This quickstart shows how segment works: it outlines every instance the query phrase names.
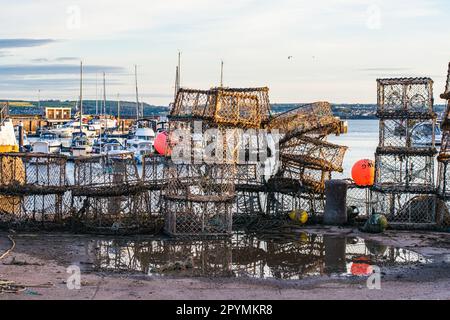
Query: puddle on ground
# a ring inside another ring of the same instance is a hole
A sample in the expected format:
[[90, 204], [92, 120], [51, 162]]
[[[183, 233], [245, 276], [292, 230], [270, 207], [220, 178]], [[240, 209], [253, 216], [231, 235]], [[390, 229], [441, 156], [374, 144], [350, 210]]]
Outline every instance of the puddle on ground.
[[373, 272], [372, 266], [386, 267], [409, 266], [432, 262], [419, 254], [409, 250], [381, 245], [375, 242], [353, 237], [334, 236], [300, 233], [293, 236], [266, 236], [235, 233], [231, 238], [218, 240], [176, 240], [163, 238], [140, 240], [127, 239], [97, 240], [91, 242], [95, 256], [92, 267], [96, 270], [122, 272], [137, 272], [152, 275], [168, 276], [215, 277], [241, 277], [291, 279], [298, 279], [316, 275], [367, 275]]

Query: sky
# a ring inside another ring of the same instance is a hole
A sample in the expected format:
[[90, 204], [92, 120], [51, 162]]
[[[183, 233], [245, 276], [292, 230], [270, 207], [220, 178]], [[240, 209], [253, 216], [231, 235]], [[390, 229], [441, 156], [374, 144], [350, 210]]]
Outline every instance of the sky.
[[84, 70], [83, 95], [85, 99], [94, 99], [102, 97], [102, 73], [105, 72], [106, 92], [107, 99], [135, 100], [134, 65], [138, 66], [138, 81], [141, 100], [151, 104], [166, 105], [172, 102], [178, 51], [181, 51], [181, 86], [205, 90], [220, 83], [220, 63], [224, 60], [224, 85], [231, 87], [269, 86], [271, 103], [301, 103], [317, 101], [328, 101], [334, 103], [376, 103], [376, 79], [385, 77], [426, 76], [433, 78], [436, 103], [443, 103], [439, 96], [444, 90], [450, 54], [450, 0], [230, 0], [226, 1], [202, 0], [57, 0], [0, 0], [0, 99], [26, 99], [37, 100], [39, 89], [41, 99], [76, 100], [79, 94], [79, 62], [83, 60]]

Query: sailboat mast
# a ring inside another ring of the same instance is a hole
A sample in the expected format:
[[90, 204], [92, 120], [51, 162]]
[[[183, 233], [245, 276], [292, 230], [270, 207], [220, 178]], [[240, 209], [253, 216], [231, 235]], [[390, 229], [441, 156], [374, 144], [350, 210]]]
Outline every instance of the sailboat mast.
[[82, 91], [83, 77], [83, 64], [81, 60], [80, 65], [80, 110], [80, 132], [82, 132], [82, 123], [83, 105], [83, 95]]
[[178, 55], [178, 81], [177, 85], [179, 89], [180, 88], [181, 82], [181, 53], [179, 50]]
[[120, 106], [121, 108], [120, 101], [120, 95], [118, 92], [117, 97], [117, 114], [118, 124], [120, 120]]
[[175, 104], [176, 97], [179, 89], [178, 85], [179, 73], [178, 65], [176, 68], [175, 88], [174, 89], [174, 102]]
[[140, 110], [139, 101], [138, 88], [137, 71], [137, 65], [135, 65], [135, 82], [136, 100], [136, 118], [138, 121], [140, 114], [139, 108]]
[[96, 73], [96, 113], [94, 114], [98, 115], [99, 114], [98, 111], [98, 73]]
[[105, 126], [105, 130], [109, 129], [108, 128], [108, 123], [106, 115], [106, 87], [105, 76], [105, 72], [103, 72], [103, 98], [104, 112]]
[[224, 63], [222, 59], [221, 63], [221, 67], [220, 80], [220, 87], [223, 87], [223, 71]]

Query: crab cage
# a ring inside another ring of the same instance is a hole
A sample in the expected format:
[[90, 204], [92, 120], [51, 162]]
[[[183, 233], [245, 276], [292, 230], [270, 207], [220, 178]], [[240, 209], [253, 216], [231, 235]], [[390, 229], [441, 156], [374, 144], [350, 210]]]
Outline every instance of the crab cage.
[[381, 213], [386, 216], [391, 226], [398, 227], [406, 226], [409, 227], [416, 227], [427, 226], [432, 227], [436, 225], [436, 212], [437, 207], [440, 203], [439, 200], [435, 194], [431, 192], [427, 194], [425, 193], [388, 192], [373, 191], [372, 194], [372, 211], [376, 213]]
[[448, 94], [446, 96], [448, 100], [448, 104], [445, 112], [443, 118], [441, 125], [441, 128], [447, 132], [449, 132], [450, 130], [450, 93], [446, 93]]
[[304, 211], [308, 213], [309, 218], [315, 219], [323, 215], [325, 204], [325, 196], [322, 194], [317, 194], [313, 192], [284, 193], [280, 192], [268, 192], [266, 196], [266, 215], [273, 219], [274, 218], [288, 219], [288, 215], [293, 211]]
[[245, 189], [255, 190], [259, 190], [263, 187], [264, 183], [264, 169], [263, 165], [259, 162], [249, 162], [244, 164], [237, 164], [235, 167], [235, 180], [236, 188]]
[[134, 158], [131, 154], [110, 156], [104, 155], [90, 157], [75, 158], [74, 171], [74, 185], [72, 189], [72, 213], [74, 227], [87, 231], [94, 231], [98, 233], [127, 233], [153, 231], [158, 230], [158, 216], [152, 214], [154, 207], [146, 188], [141, 181]]
[[233, 224], [233, 228], [238, 228], [252, 222], [256, 221], [265, 214], [264, 206], [262, 201], [263, 193], [259, 191], [247, 190], [237, 190], [236, 193], [235, 201], [233, 204], [232, 214]]
[[271, 119], [268, 125], [269, 129], [279, 129], [282, 135], [279, 152], [281, 163], [277, 172], [271, 180], [280, 188], [278, 191], [282, 193], [294, 193], [298, 190], [304, 190], [308, 193], [324, 194], [325, 182], [331, 178], [331, 171], [342, 172], [342, 163], [347, 148], [323, 141], [327, 135], [340, 132], [340, 121], [333, 116], [330, 104], [326, 102], [318, 102], [312, 104], [304, 105], [281, 114]]
[[161, 155], [151, 155], [147, 155], [143, 158], [142, 181], [146, 190], [144, 195], [147, 197], [147, 212], [153, 216], [163, 218], [163, 212], [162, 210], [164, 206], [163, 191], [167, 184], [166, 175], [167, 167], [169, 159], [165, 156]]
[[188, 164], [172, 164], [167, 167], [167, 186], [164, 191], [165, 207], [165, 232], [173, 236], [190, 235], [197, 235], [201, 236], [206, 235], [229, 235], [232, 230], [232, 208], [235, 196], [234, 180], [235, 176], [233, 164]]
[[169, 160], [166, 156], [162, 155], [151, 154], [143, 156], [142, 173], [142, 177], [143, 183], [147, 185], [150, 188], [162, 189], [166, 182], [165, 175], [166, 168]]
[[171, 118], [195, 118], [213, 122], [217, 124], [238, 127], [260, 128], [262, 122], [267, 120], [269, 115], [269, 107], [268, 88], [250, 88], [246, 89], [232, 88], [214, 88], [210, 90], [202, 90], [186, 89], [180, 88], [177, 93], [176, 99], [170, 114]]
[[311, 192], [323, 194], [325, 190], [325, 182], [331, 179], [331, 172], [318, 166], [311, 164], [298, 163], [298, 161], [292, 161], [288, 158], [282, 157], [281, 165], [275, 176], [271, 180], [282, 190], [293, 191], [302, 188]]
[[433, 147], [435, 146], [435, 139], [436, 117], [434, 114], [432, 118], [414, 119], [401, 118], [393, 119], [380, 119], [380, 136], [379, 145], [380, 147], [407, 148], [413, 148], [417, 149]]
[[437, 221], [439, 225], [446, 227], [450, 227], [450, 156], [449, 149], [445, 149], [445, 152], [443, 149], [438, 159], [438, 185], [437, 190], [439, 198], [442, 202], [442, 206], [438, 207], [437, 214]]
[[408, 118], [413, 119], [430, 118], [434, 118], [433, 103], [433, 81], [429, 78], [398, 78], [394, 79], [377, 79], [378, 101], [378, 109], [377, 113], [380, 118]]
[[280, 154], [282, 158], [290, 162], [294, 162], [308, 166], [313, 166], [325, 170], [343, 172], [342, 165], [345, 154], [348, 148], [343, 146], [336, 145], [328, 142], [306, 136], [296, 136], [298, 137], [293, 137], [280, 145]]
[[[449, 100], [450, 103], [450, 64], [449, 62], [447, 77], [446, 85], [445, 90], [443, 94], [441, 94], [441, 98], [444, 99]], [[448, 113], [447, 114], [448, 116]]]
[[307, 134], [313, 134], [317, 136], [325, 136], [332, 133], [340, 133], [340, 122], [332, 113], [331, 105], [327, 102], [318, 102], [310, 104], [303, 105], [275, 116], [271, 118], [267, 126], [270, 129], [277, 129], [286, 136], [282, 139], [286, 140], [294, 136], [299, 136]]
[[0, 174], [0, 219], [3, 223], [12, 224], [17, 228], [35, 225], [42, 227], [52, 227], [63, 226], [68, 216], [68, 210], [70, 202], [65, 194], [67, 189], [66, 168], [66, 156], [31, 153], [0, 153], [0, 160], [1, 167]]
[[403, 149], [387, 148], [378, 148], [376, 154], [376, 161], [375, 180], [374, 187], [379, 190], [386, 191], [397, 191], [422, 193], [432, 192], [435, 190], [434, 159], [437, 152], [435, 148], [423, 149], [411, 149], [407, 150]]
[[362, 186], [358, 186], [355, 184], [349, 184], [347, 191], [347, 197], [346, 202], [348, 210], [351, 209], [355, 216], [361, 218], [368, 218], [372, 213], [372, 208], [373, 204], [371, 187]]

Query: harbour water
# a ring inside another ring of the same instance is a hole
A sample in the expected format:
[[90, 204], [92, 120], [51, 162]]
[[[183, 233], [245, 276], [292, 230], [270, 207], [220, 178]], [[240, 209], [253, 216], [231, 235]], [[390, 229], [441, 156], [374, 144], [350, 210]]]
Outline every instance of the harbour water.
[[333, 178], [351, 178], [351, 168], [356, 161], [363, 159], [367, 159], [376, 160], [374, 155], [379, 141], [379, 120], [348, 120], [348, 133], [340, 136], [329, 136], [328, 141], [338, 144], [347, 146], [349, 148], [344, 158], [343, 167], [344, 170], [342, 174], [337, 173], [333, 173]]
[[[351, 168], [355, 162], [361, 159], [368, 159], [375, 160], [374, 156], [378, 143], [378, 130], [379, 120], [348, 120], [348, 133], [337, 136], [329, 136], [328, 141], [341, 145], [345, 145], [349, 148], [344, 158], [343, 167], [344, 170], [342, 174], [338, 173], [333, 173], [333, 178], [351, 178]], [[69, 181], [73, 180], [73, 163], [68, 163], [67, 172]], [[63, 139], [62, 141], [64, 146], [70, 145], [70, 139]], [[29, 138], [30, 142], [37, 140], [37, 138]]]

